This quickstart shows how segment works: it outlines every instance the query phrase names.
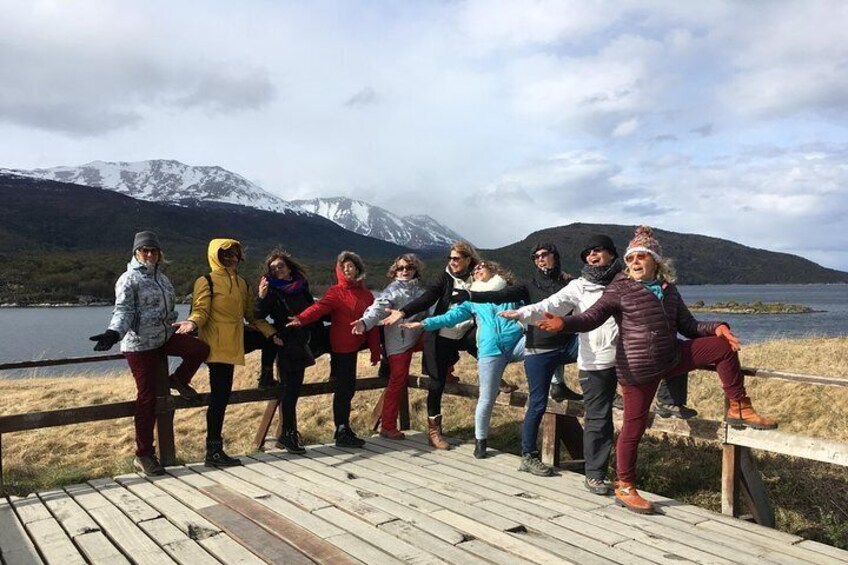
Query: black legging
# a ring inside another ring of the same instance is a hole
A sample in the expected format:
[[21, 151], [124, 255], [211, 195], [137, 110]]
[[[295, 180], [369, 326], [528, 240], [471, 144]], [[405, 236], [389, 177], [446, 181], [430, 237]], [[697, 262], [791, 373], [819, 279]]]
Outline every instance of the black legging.
[[436, 332], [429, 332], [425, 333], [423, 361], [425, 371], [431, 380], [427, 398], [427, 406], [428, 416], [433, 417], [441, 414], [441, 403], [449, 367], [459, 361], [459, 351], [465, 351], [477, 358], [476, 333], [474, 327], [458, 340], [449, 339], [441, 336]]
[[278, 359], [278, 373], [283, 387], [280, 399], [280, 410], [282, 423], [284, 432], [297, 430], [297, 418], [296, 409], [304, 379], [305, 371], [305, 367], [293, 368], [284, 368], [284, 364]]
[[336, 385], [333, 398], [333, 408], [334, 422], [337, 429], [342, 425], [350, 428], [350, 421], [351, 402], [355, 393], [357, 362], [358, 352], [344, 353], [337, 353], [333, 352], [330, 360], [331, 372], [331, 377]]
[[208, 363], [210, 386], [210, 403], [206, 414], [207, 424], [207, 442], [222, 442], [222, 432], [224, 419], [232, 388], [233, 383], [234, 365], [222, 363]]

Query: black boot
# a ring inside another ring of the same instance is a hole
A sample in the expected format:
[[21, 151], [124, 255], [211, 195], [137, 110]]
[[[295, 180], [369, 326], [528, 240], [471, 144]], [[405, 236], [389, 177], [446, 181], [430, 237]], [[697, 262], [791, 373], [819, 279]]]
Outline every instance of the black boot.
[[241, 465], [241, 461], [237, 458], [233, 458], [226, 454], [223, 449], [223, 440], [207, 440], [206, 446], [205, 467], [231, 467]]
[[487, 439], [476, 439], [475, 442], [474, 457], [478, 459], [487, 458]]
[[359, 438], [349, 426], [350, 425], [340, 425], [337, 430], [335, 436], [335, 443], [336, 447], [361, 448], [366, 444], [365, 440]]
[[306, 449], [301, 442], [300, 433], [296, 430], [284, 430], [275, 445], [278, 449], [284, 449], [289, 453], [301, 455], [306, 453]]
[[576, 392], [567, 387], [564, 383], [551, 383], [550, 395], [553, 400], [557, 402], [562, 402], [563, 400], [578, 401], [583, 400], [583, 395]]
[[258, 389], [263, 390], [274, 387], [277, 383], [274, 378], [273, 371], [273, 367], [262, 367], [260, 375], [258, 379]]

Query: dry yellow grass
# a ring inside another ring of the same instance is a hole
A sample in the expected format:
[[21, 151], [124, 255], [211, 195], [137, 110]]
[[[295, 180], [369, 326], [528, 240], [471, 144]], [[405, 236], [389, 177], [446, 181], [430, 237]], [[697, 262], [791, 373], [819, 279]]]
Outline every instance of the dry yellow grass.
[[[132, 419], [125, 419], [3, 435], [3, 466], [7, 485], [18, 495], [99, 476], [129, 472], [134, 448]], [[833, 491], [848, 492], [844, 468], [760, 454], [760, 464], [778, 510], [778, 528], [837, 545], [848, 545], [848, 498], [833, 497]], [[664, 438], [646, 440], [640, 450], [640, 481], [649, 490], [717, 510], [719, 506], [720, 455], [718, 445]], [[782, 431], [848, 442], [848, 388], [803, 385], [750, 377], [746, 382], [757, 409], [779, 420]], [[135, 399], [135, 384], [128, 370], [106, 375], [11, 379], [0, 380], [1, 415]], [[777, 341], [744, 347], [742, 365], [792, 372], [848, 378], [848, 338]], [[229, 407], [224, 432], [229, 453], [247, 453], [264, 407], [264, 402]], [[205, 435], [205, 409], [179, 410], [175, 419], [178, 458], [183, 461], [202, 460]], [[299, 424], [306, 443], [330, 441], [332, 434], [331, 395], [300, 399]], [[704, 371], [691, 375], [689, 404], [697, 408], [704, 418], [720, 419], [723, 405], [721, 390], [715, 373]], [[494, 410], [490, 443], [493, 448], [517, 452], [522, 410], [500, 406]], [[447, 435], [472, 439], [474, 401], [446, 395], [443, 402], [444, 424]], [[380, 391], [358, 392], [353, 402], [353, 428], [366, 436], [371, 411]], [[234, 389], [252, 388], [258, 371], [258, 354], [248, 356], [248, 366], [236, 369]], [[410, 392], [412, 428], [425, 429], [425, 392], [415, 390]], [[464, 355], [457, 372], [464, 382], [476, 382], [475, 360]], [[307, 372], [307, 382], [325, 380], [330, 370], [326, 356]], [[507, 368], [506, 378], [526, 390], [522, 364], [514, 364]], [[200, 369], [193, 384], [200, 390], [209, 390], [206, 369]], [[568, 385], [579, 391], [574, 366], [567, 368]], [[360, 360], [359, 376], [376, 374], [362, 356]], [[419, 372], [420, 354], [413, 359], [413, 373]]]

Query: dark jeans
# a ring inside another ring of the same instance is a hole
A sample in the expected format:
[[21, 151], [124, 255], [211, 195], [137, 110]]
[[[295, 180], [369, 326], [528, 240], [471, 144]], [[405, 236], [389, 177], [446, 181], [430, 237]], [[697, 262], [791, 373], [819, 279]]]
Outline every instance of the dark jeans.
[[579, 380], [584, 398], [584, 443], [585, 477], [592, 479], [606, 479], [609, 461], [613, 443], [614, 431], [612, 416], [613, 401], [615, 396], [617, 381], [615, 367], [604, 369], [579, 371]]
[[[731, 349], [725, 339], [718, 337], [703, 337], [679, 342], [680, 362], [669, 373], [679, 374], [714, 364], [727, 399], [738, 401], [746, 396], [743, 377], [741, 372], [738, 354]], [[624, 422], [618, 439], [616, 453], [616, 467], [618, 478], [623, 481], [635, 482], [636, 474], [637, 448], [647, 424], [650, 406], [658, 387], [659, 380], [635, 385], [622, 385], [624, 401]]]
[[211, 442], [222, 441], [222, 431], [225, 414], [232, 388], [234, 369], [234, 365], [223, 363], [209, 363], [210, 401], [206, 416], [207, 422], [207, 445]]
[[333, 399], [333, 409], [334, 423], [337, 430], [342, 424], [350, 428], [350, 420], [351, 402], [355, 393], [358, 352], [344, 353], [337, 353], [333, 352], [330, 359], [331, 377], [335, 384], [335, 389]]
[[425, 332], [423, 356], [424, 370], [431, 379], [427, 400], [427, 409], [429, 418], [441, 414], [441, 402], [449, 369], [459, 360], [459, 351], [465, 351], [477, 358], [476, 332], [472, 329], [468, 331], [462, 339], [455, 340], [442, 337], [436, 332]]
[[196, 371], [209, 354], [209, 346], [193, 336], [174, 334], [161, 348], [140, 352], [125, 352], [124, 354], [137, 385], [136, 411], [135, 416], [136, 456], [148, 456], [154, 454], [154, 433], [156, 390], [159, 363], [163, 356], [181, 357], [183, 361], [171, 376], [179, 381], [188, 385]]
[[562, 365], [576, 362], [578, 351], [578, 340], [574, 339], [559, 349], [547, 352], [527, 355], [524, 360], [525, 372], [527, 377], [529, 391], [527, 407], [522, 428], [522, 454], [530, 453], [537, 451], [538, 430], [546, 409], [552, 377], [557, 368]]

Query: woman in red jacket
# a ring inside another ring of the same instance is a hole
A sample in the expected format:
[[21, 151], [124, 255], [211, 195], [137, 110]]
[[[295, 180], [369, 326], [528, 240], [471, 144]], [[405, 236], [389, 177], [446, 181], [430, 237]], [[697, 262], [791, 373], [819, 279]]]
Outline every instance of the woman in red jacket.
[[[616, 375], [622, 387], [624, 402], [624, 420], [616, 448], [616, 502], [637, 513], [653, 513], [653, 505], [639, 495], [635, 488], [637, 448], [646, 427], [651, 403], [662, 378], [714, 365], [729, 403], [725, 419], [729, 425], [773, 430], [777, 423], [756, 413], [746, 392], [738, 356], [739, 342], [724, 322], [699, 322], [693, 317], [676, 288], [674, 271], [663, 257], [661, 248], [649, 226], [639, 226], [625, 253], [626, 273], [619, 273], [607, 287], [598, 301], [582, 314], [558, 318], [547, 313], [548, 319], [538, 324], [540, 328], [552, 331], [586, 332], [598, 327], [611, 316], [615, 318], [619, 331], [616, 355]], [[690, 339], [684, 341], [677, 338], [678, 333]]]
[[330, 334], [331, 356], [331, 379], [335, 384], [333, 407], [336, 445], [340, 447], [364, 447], [365, 441], [355, 435], [350, 425], [351, 402], [355, 392], [357, 361], [358, 352], [367, 345], [371, 353], [371, 365], [377, 365], [381, 356], [379, 336], [376, 327], [359, 336], [351, 332], [351, 325], [359, 320], [375, 299], [364, 283], [365, 275], [364, 263], [358, 255], [350, 251], [344, 251], [337, 257], [336, 268], [337, 284], [330, 287], [320, 300], [291, 319], [288, 326], [293, 327], [315, 323], [329, 314], [331, 321]]

